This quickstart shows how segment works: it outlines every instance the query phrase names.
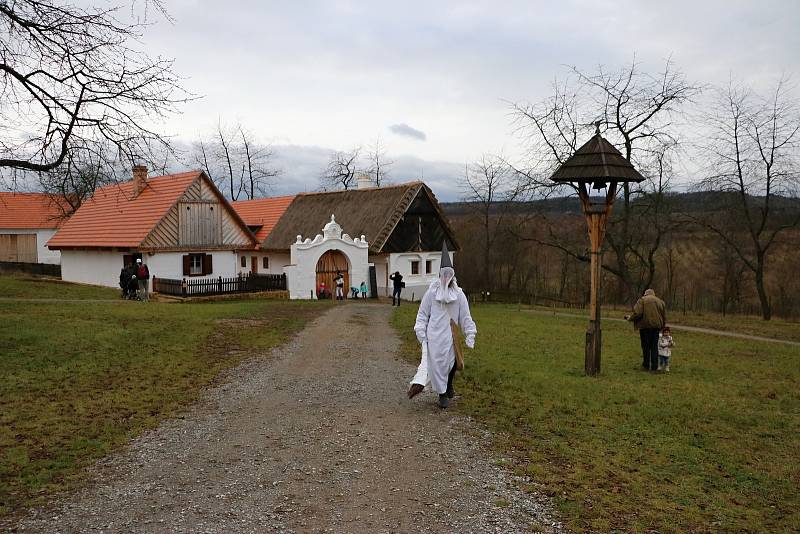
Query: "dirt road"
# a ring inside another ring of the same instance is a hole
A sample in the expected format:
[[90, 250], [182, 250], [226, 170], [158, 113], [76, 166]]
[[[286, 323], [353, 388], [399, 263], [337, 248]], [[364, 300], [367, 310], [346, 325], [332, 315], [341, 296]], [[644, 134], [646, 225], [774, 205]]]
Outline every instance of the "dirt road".
[[520, 532], [561, 530], [543, 496], [519, 492], [510, 473], [498, 467], [488, 448], [489, 436], [476, 424], [451, 410], [441, 411], [435, 405], [435, 396], [426, 392], [410, 402], [404, 397], [413, 368], [395, 356], [399, 341], [389, 325], [390, 307], [383, 305], [347, 303], [333, 309], [315, 321], [286, 346], [249, 361], [226, 375], [223, 385], [209, 391], [204, 401], [179, 419], [169, 421], [131, 443], [129, 447], [92, 468], [93, 483], [76, 494], [64, 496], [50, 507], [36, 510], [11, 528], [21, 531], [66, 532], [86, 531], [133, 532]]

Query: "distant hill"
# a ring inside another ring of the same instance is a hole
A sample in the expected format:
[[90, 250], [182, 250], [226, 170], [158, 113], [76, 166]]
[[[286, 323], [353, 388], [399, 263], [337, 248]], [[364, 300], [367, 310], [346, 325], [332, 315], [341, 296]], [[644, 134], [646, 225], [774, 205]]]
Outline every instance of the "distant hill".
[[[703, 192], [692, 192], [688, 193], [672, 193], [668, 195], [668, 200], [672, 207], [672, 212], [685, 213], [692, 213], [713, 211], [725, 209], [733, 203], [738, 202], [737, 193]], [[493, 213], [506, 213], [519, 215], [532, 213], [581, 215], [581, 206], [576, 196], [570, 197], [561, 197], [523, 202], [507, 202], [497, 203], [493, 208]], [[468, 214], [472, 211], [471, 204], [467, 202], [449, 202], [440, 204], [447, 216], [459, 216]], [[787, 197], [774, 197], [772, 203], [773, 209], [800, 209], [800, 199]], [[763, 202], [763, 197], [750, 197], [754, 207]], [[598, 197], [594, 200], [602, 203], [602, 198]]]

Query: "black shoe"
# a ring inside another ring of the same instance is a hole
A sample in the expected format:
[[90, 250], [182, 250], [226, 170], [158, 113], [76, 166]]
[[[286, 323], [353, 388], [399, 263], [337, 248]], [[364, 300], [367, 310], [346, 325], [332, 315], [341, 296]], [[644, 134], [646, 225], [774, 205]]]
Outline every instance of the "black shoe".
[[451, 387], [449, 387], [446, 392], [445, 395], [450, 399], [454, 398], [455, 394], [455, 392], [453, 388]]
[[449, 404], [449, 399], [447, 395], [445, 394], [440, 394], [439, 397], [438, 402], [438, 406], [443, 409], [447, 408]]

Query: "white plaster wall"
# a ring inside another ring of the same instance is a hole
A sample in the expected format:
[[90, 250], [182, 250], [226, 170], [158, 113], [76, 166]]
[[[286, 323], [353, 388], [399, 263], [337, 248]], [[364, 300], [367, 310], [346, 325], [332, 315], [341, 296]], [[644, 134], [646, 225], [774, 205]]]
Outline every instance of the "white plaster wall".
[[310, 299], [316, 285], [316, 266], [319, 259], [325, 252], [332, 250], [339, 250], [347, 257], [350, 263], [348, 272], [351, 282], [359, 283], [363, 280], [368, 280], [368, 247], [366, 243], [357, 244], [352, 241], [338, 238], [328, 238], [317, 244], [293, 244], [291, 250], [291, 256], [292, 264], [286, 267], [287, 281], [288, 288], [291, 299]]
[[36, 234], [37, 248], [37, 263], [59, 264], [61, 255], [58, 250], [51, 250], [47, 248], [46, 244], [55, 233], [57, 229], [4, 229], [0, 228], [0, 234]]
[[66, 281], [113, 287], [119, 287], [119, 277], [123, 264], [124, 252], [91, 251], [77, 250], [62, 250], [61, 255], [62, 279]]
[[[441, 261], [441, 251], [433, 252], [426, 252], [413, 252], [393, 253], [389, 255], [388, 267], [390, 275], [398, 270], [402, 276], [406, 287], [402, 290], [401, 299], [419, 301], [431, 283], [437, 279]], [[411, 261], [420, 261], [420, 274], [416, 275], [411, 275]], [[425, 263], [428, 259], [432, 261], [431, 274], [425, 274]], [[387, 290], [390, 297], [392, 285], [390, 280]], [[450, 251], [451, 263], [453, 258], [453, 253]]]
[[183, 256], [190, 252], [175, 252], [155, 253], [151, 255], [147, 253], [143, 254], [143, 261], [148, 265], [151, 276], [174, 279], [191, 279], [216, 278], [220, 277], [227, 278], [238, 276], [238, 254], [233, 251], [215, 251], [204, 253], [212, 255], [212, 273], [205, 276], [194, 276], [188, 277], [183, 275]]
[[[119, 287], [119, 275], [123, 265], [124, 252], [72, 250], [64, 250], [61, 255], [62, 279], [67, 281], [114, 287]], [[184, 278], [183, 271], [182, 256], [186, 254], [182, 252], [170, 252], [166, 253], [143, 254], [143, 261], [148, 267], [151, 275], [165, 278], [180, 279]], [[202, 278], [233, 277], [237, 275], [236, 265], [237, 255], [231, 251], [216, 251], [211, 253], [213, 257], [212, 263], [213, 273], [204, 277], [192, 277], [193, 279]]]
[[[290, 253], [284, 253], [245, 251], [240, 251], [237, 255], [237, 272], [244, 274], [250, 273], [250, 261], [251, 256], [258, 256], [258, 274], [283, 274], [285, 267], [290, 264]], [[269, 257], [269, 268], [265, 271], [263, 268], [263, 262], [262, 257]], [[246, 267], [241, 267], [241, 258], [243, 255], [246, 259]]]
[[368, 259], [375, 265], [376, 272], [377, 292], [379, 296], [391, 296], [391, 292], [387, 283], [392, 284], [388, 279], [388, 256], [373, 256]]

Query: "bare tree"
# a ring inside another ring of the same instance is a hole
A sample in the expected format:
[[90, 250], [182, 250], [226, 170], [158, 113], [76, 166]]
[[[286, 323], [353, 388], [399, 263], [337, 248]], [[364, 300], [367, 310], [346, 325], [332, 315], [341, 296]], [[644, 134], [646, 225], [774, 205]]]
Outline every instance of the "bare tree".
[[357, 176], [360, 171], [359, 164], [359, 160], [361, 148], [357, 146], [347, 151], [338, 151], [331, 155], [330, 160], [320, 176], [320, 185], [324, 190], [333, 189], [343, 189], [347, 190], [353, 188], [356, 184]]
[[[659, 154], [666, 154], [665, 147], [675, 147], [678, 135], [675, 123], [685, 105], [693, 100], [700, 92], [700, 86], [690, 84], [669, 60], [657, 76], [642, 72], [635, 60], [615, 73], [601, 67], [593, 74], [571, 67], [571, 76], [562, 83], [554, 83], [554, 95], [537, 104], [511, 103], [511, 110], [517, 132], [528, 146], [528, 161], [513, 167], [524, 179], [525, 190], [536, 194], [553, 187], [547, 179], [582, 143], [590, 125], [598, 123], [605, 128], [604, 136], [619, 148], [623, 156], [634, 164], [642, 174], [652, 178], [640, 186], [625, 184], [620, 189], [621, 205], [614, 210], [606, 236], [614, 258], [613, 264], [604, 264], [603, 268], [616, 276], [620, 283], [620, 296], [631, 298], [637, 296], [642, 283], [652, 279], [657, 265], [653, 261], [662, 242], [661, 234], [652, 235], [652, 228], [640, 223], [641, 216], [654, 210], [643, 210], [644, 204], [633, 204], [648, 193], [651, 200], [663, 200], [663, 190], [653, 189], [663, 168], [659, 169]], [[558, 248], [583, 261], [588, 260], [587, 254], [565, 247], [559, 243], [547, 241], [543, 243]], [[651, 235], [643, 236], [641, 230], [647, 230]]]
[[254, 143], [251, 136], [240, 124], [239, 131], [242, 145], [244, 162], [246, 170], [245, 175], [246, 179], [244, 186], [245, 193], [250, 200], [259, 196], [264, 196], [272, 179], [280, 175], [282, 171], [271, 164], [274, 154], [270, 145]]
[[376, 187], [381, 187], [388, 178], [391, 165], [395, 162], [388, 158], [385, 147], [380, 137], [378, 137], [374, 145], [370, 146], [367, 153], [367, 159], [368, 163], [366, 172], [371, 178]]
[[[169, 139], [152, 128], [153, 121], [176, 112], [177, 105], [191, 97], [181, 87], [170, 60], [149, 57], [130, 44], [141, 37], [147, 21], [128, 24], [120, 21], [121, 8], [84, 8], [72, 4], [47, 0], [1, 0], [0, 5], [0, 150], [0, 172], [13, 182], [20, 173], [53, 171], [79, 151], [99, 152], [98, 145], [109, 145], [116, 151], [115, 159], [129, 162], [146, 160], [165, 147], [169, 148]], [[160, 8], [160, 3], [154, 0], [150, 3]]]
[[696, 219], [731, 247], [754, 277], [763, 319], [769, 320], [773, 314], [765, 279], [769, 254], [786, 230], [800, 226], [800, 204], [796, 198], [800, 189], [800, 106], [792, 96], [792, 89], [785, 79], [780, 79], [769, 97], [762, 97], [743, 87], [732, 84], [725, 90], [718, 92], [716, 108], [707, 117], [710, 129], [704, 148], [704, 157], [709, 157], [709, 166], [702, 187], [708, 190], [726, 193], [727, 206], [710, 216]]
[[493, 258], [494, 246], [503, 225], [507, 211], [499, 205], [503, 202], [513, 201], [516, 193], [512, 181], [513, 174], [502, 158], [484, 154], [480, 160], [466, 166], [461, 185], [464, 200], [479, 220], [482, 235], [483, 283], [485, 291], [491, 291], [494, 285], [493, 278], [495, 274]]
[[193, 145], [193, 159], [207, 174], [227, 197], [234, 201], [242, 198], [253, 199], [267, 194], [273, 178], [281, 174], [281, 170], [272, 165], [273, 151], [269, 145], [260, 143], [241, 125], [230, 127], [219, 121], [215, 130], [208, 138], [201, 137]]

